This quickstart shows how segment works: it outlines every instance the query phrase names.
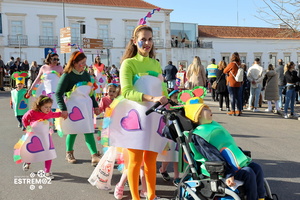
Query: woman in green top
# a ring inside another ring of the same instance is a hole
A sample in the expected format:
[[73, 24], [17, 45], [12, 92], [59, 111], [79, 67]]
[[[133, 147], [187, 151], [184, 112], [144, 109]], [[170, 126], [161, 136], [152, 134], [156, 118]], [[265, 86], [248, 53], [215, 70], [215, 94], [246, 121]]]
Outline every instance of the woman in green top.
[[[73, 154], [74, 150], [73, 148], [74, 144], [77, 134], [84, 134], [85, 136], [86, 143], [92, 156], [92, 165], [96, 165], [100, 160], [98, 152], [96, 146], [95, 140], [93, 132], [94, 132], [93, 117], [92, 108], [94, 108], [94, 114], [99, 115], [100, 113], [99, 108], [92, 91], [92, 85], [90, 76], [86, 70], [86, 58], [85, 54], [79, 51], [74, 51], [71, 56], [66, 67], [65, 66], [64, 72], [59, 81], [56, 93], [57, 103], [62, 112], [62, 116], [65, 120], [61, 123], [62, 131], [68, 134], [66, 138], [66, 160], [70, 163], [75, 163], [76, 161]], [[63, 98], [65, 94], [67, 97], [65, 102]]]
[[[167, 103], [167, 98], [161, 92], [157, 95], [149, 95], [156, 90], [162, 91], [162, 88], [156, 88], [155, 84], [148, 83], [148, 94], [140, 92], [134, 84], [134, 79], [137, 75], [142, 76], [142, 74], [149, 74], [152, 72], [160, 77], [162, 73], [160, 65], [154, 58], [153, 32], [151, 27], [144, 25], [140, 25], [134, 29], [132, 40], [128, 44], [122, 59], [122, 63], [120, 71], [121, 92], [126, 99], [138, 102], [159, 102], [163, 104]], [[139, 191], [139, 173], [142, 161], [144, 161], [144, 165], [147, 188], [147, 195], [149, 200], [152, 200], [156, 198], [155, 192], [156, 178], [156, 160], [158, 153], [154, 150], [143, 148], [132, 148], [128, 148], [129, 157], [128, 176], [128, 180], [132, 197], [133, 200], [140, 200]], [[136, 137], [135, 143], [143, 143], [146, 141], [140, 141]], [[122, 192], [122, 188], [117, 185], [116, 190]], [[141, 128], [146, 134], [156, 134], [154, 133], [148, 133], [146, 129]], [[160, 85], [162, 86], [162, 81]]]

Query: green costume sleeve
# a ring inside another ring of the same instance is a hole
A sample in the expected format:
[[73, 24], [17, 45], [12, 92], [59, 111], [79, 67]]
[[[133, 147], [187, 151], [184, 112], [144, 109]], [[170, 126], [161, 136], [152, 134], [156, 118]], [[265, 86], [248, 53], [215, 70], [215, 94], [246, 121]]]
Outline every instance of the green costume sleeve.
[[59, 80], [57, 89], [56, 94], [56, 98], [58, 105], [60, 109], [60, 110], [65, 111], [67, 111], [67, 108], [63, 97], [65, 92], [67, 92], [67, 88], [70, 88], [69, 84], [70, 82], [68, 80], [68, 76], [69, 74], [64, 73]]

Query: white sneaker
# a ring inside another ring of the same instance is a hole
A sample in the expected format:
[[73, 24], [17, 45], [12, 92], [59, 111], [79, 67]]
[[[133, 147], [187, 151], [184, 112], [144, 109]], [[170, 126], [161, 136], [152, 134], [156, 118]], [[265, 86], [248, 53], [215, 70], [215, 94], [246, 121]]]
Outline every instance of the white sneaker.
[[252, 108], [250, 107], [248, 107], [247, 110], [252, 110]]
[[54, 178], [53, 174], [50, 172], [49, 173], [45, 173], [45, 177], [49, 179], [53, 180]]
[[23, 163], [23, 168], [22, 166], [23, 170], [24, 171], [28, 171], [30, 167], [30, 164], [28, 163]]
[[254, 112], [258, 112], [261, 111], [257, 108], [254, 108], [253, 111]]
[[222, 108], [219, 108], [219, 111], [222, 111]]
[[266, 109], [265, 108], [265, 112], [272, 112], [272, 110]]
[[285, 119], [288, 119], [288, 115], [286, 113], [284, 116]]
[[146, 192], [142, 190], [140, 192], [140, 197], [142, 198], [146, 198], [147, 196], [147, 192]]

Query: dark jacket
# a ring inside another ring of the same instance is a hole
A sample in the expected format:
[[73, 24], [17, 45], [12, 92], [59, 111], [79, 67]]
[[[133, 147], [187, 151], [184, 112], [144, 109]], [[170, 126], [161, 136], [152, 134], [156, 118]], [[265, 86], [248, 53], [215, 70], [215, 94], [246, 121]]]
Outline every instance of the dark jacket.
[[226, 83], [226, 79], [227, 75], [223, 73], [223, 70], [218, 70], [216, 73], [216, 78], [217, 76], [216, 80], [219, 80], [217, 87], [218, 94], [219, 93], [228, 93], [228, 91]]
[[163, 72], [163, 76], [164, 75], [166, 80], [168, 81], [175, 80], [176, 78], [176, 74], [178, 70], [177, 69], [174, 65], [168, 65], [164, 68]]

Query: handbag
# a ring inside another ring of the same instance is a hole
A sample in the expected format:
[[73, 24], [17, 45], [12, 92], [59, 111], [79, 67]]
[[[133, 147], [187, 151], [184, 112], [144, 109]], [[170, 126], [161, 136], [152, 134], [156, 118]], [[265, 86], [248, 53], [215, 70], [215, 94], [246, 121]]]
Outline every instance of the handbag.
[[217, 89], [217, 86], [224, 73], [222, 73], [220, 77], [215, 81], [213, 82], [211, 88], [213, 89]]

